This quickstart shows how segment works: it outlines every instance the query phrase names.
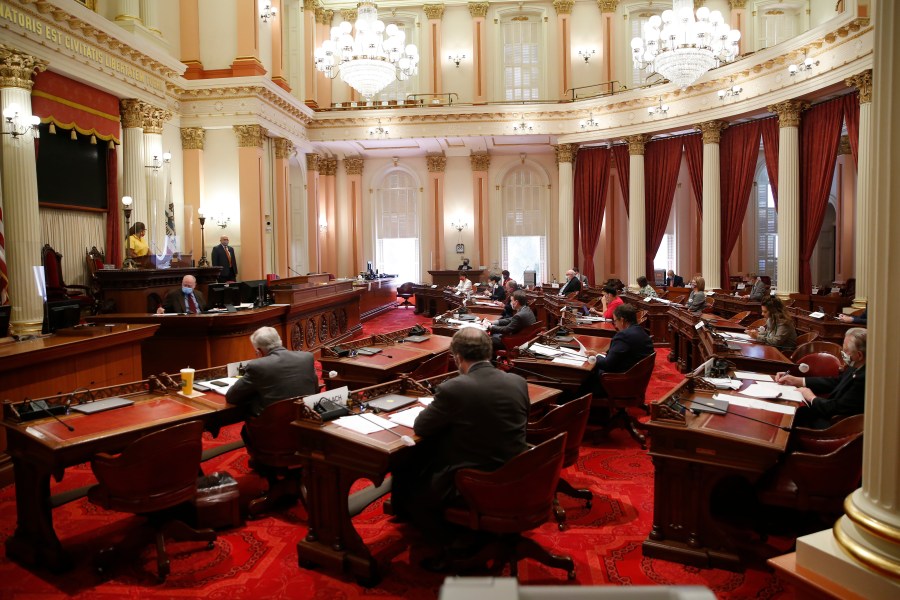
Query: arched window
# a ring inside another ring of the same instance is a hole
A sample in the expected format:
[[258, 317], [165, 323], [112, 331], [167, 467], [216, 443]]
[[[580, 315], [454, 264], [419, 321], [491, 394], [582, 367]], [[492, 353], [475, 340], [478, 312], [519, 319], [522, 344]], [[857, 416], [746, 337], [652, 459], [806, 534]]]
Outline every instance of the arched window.
[[769, 275], [774, 285], [777, 281], [777, 251], [778, 247], [777, 214], [773, 193], [765, 163], [764, 157], [761, 153], [757, 165], [752, 202], [755, 202], [756, 210], [757, 250], [757, 275]]
[[375, 192], [375, 219], [376, 267], [380, 272], [394, 274], [402, 281], [420, 281], [419, 198], [418, 187], [412, 175], [402, 169], [395, 169], [388, 172]]
[[513, 279], [522, 284], [526, 282], [525, 272], [535, 272], [535, 282], [549, 281], [547, 269], [547, 245], [549, 216], [549, 191], [546, 183], [535, 169], [527, 164], [523, 164], [507, 173], [503, 180], [502, 187], [501, 259], [503, 268], [509, 270]]
[[522, 101], [537, 100], [541, 98], [543, 75], [543, 25], [540, 15], [534, 12], [516, 11], [501, 17], [501, 31], [503, 80], [502, 98], [506, 101]]

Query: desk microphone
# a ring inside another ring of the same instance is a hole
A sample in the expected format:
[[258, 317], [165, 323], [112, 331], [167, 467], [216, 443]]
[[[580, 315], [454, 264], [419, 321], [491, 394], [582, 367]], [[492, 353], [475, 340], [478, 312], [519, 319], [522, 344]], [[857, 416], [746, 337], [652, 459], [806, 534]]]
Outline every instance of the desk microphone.
[[551, 377], [544, 374], [526, 369], [521, 367], [517, 365], [512, 365], [510, 370], [514, 370], [518, 371], [541, 378], [542, 380], [546, 380], [555, 383], [560, 384], [564, 383], [562, 379]]
[[[778, 425], [735, 412], [727, 412], [725, 413], [712, 413], [723, 415], [728, 414], [777, 428], [783, 431], [790, 433], [791, 429], [787, 427]], [[700, 406], [713, 409], [718, 411], [720, 409], [714, 405], [702, 403], [695, 400], [691, 400], [692, 404], [696, 404]], [[695, 409], [686, 407], [673, 399], [673, 402], [680, 407], [691, 412], [695, 416], [699, 415], [699, 411]]]
[[46, 401], [30, 401], [29, 406], [34, 410], [38, 410], [47, 414], [51, 416], [58, 422], [68, 429], [70, 432], [74, 432], [74, 427], [60, 419], [58, 415], [49, 410], [48, 406]]
[[298, 272], [290, 266], [288, 264], [288, 267], [287, 267], [289, 270], [290, 271], [296, 275], [301, 276], [302, 276], [301, 273]]
[[332, 370], [328, 372], [327, 375], [329, 379], [333, 379], [338, 377], [338, 372], [334, 370]]

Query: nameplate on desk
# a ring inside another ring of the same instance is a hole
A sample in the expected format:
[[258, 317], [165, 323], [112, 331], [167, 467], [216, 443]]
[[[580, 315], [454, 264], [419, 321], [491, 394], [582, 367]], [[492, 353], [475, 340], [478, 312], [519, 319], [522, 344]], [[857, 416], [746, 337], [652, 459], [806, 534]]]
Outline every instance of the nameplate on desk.
[[812, 312], [807, 315], [811, 318], [820, 319], [824, 318], [826, 313], [822, 312]]
[[433, 289], [434, 289], [438, 287], [438, 285], [436, 284], [430, 286], [432, 290]]
[[560, 287], [558, 283], [552, 283], [551, 286], [552, 289], [558, 289]]
[[695, 329], [698, 330], [699, 330], [706, 327], [705, 322], [702, 320], [695, 324]]
[[341, 406], [346, 406], [349, 395], [349, 389], [347, 385], [333, 390], [328, 390], [324, 392], [303, 397], [304, 404], [311, 409], [314, 409], [316, 404], [320, 401], [324, 400], [329, 401]]

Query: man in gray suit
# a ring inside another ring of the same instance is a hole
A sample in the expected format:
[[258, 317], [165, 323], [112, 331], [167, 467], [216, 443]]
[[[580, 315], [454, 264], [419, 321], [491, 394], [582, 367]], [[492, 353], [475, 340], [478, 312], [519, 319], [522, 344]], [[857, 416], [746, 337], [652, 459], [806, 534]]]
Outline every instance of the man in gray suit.
[[749, 278], [753, 283], [751, 290], [749, 293], [749, 300], [756, 301], [761, 301], [768, 295], [769, 291], [768, 287], [762, 279], [754, 274], [750, 274]]
[[273, 327], [260, 327], [249, 338], [259, 358], [246, 363], [245, 373], [229, 390], [226, 395], [226, 403], [245, 406], [249, 417], [259, 416], [267, 406], [278, 401], [294, 397], [318, 393], [318, 380], [314, 366], [314, 358], [311, 353], [302, 351], [289, 351], [283, 347], [281, 338]]
[[525, 292], [521, 290], [517, 290], [512, 295], [510, 303], [514, 313], [510, 319], [503, 324], [499, 324], [499, 321], [495, 324], [490, 325], [488, 331], [491, 335], [493, 346], [495, 351], [503, 349], [502, 335], [515, 335], [536, 322], [536, 318], [533, 312], [527, 305], [527, 296]]

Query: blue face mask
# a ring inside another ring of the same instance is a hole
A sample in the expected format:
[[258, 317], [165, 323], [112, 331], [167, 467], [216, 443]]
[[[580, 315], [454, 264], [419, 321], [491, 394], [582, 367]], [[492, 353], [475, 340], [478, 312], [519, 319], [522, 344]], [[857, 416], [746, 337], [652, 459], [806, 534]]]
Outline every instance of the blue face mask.
[[187, 287], [182, 287], [183, 294], [190, 295], [194, 292], [193, 288]]

